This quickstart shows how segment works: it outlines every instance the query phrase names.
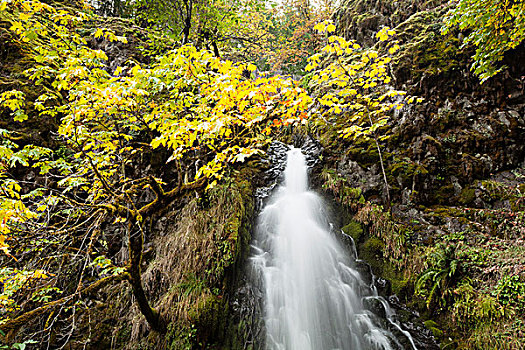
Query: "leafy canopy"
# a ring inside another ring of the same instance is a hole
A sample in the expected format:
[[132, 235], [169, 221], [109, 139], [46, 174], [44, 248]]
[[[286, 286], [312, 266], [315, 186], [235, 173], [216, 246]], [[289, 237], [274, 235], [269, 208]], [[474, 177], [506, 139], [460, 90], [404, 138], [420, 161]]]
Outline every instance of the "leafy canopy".
[[[90, 16], [81, 12], [75, 13], [33, 0], [0, 0], [0, 17], [9, 24], [15, 41], [31, 64], [24, 74], [35, 88], [36, 98], [29, 105], [25, 92], [17, 89], [0, 93], [1, 107], [10, 112], [17, 123], [53, 118], [59, 122], [55, 138], [63, 147], [53, 150], [32, 144], [19, 145], [17, 130], [0, 130], [0, 249], [9, 259], [0, 268], [0, 281], [4, 286], [0, 298], [2, 307], [0, 329], [15, 329], [21, 322], [16, 316], [21, 307], [28, 302], [40, 312], [53, 302], [71, 303], [87, 278], [91, 282], [86, 290], [105, 285], [109, 277], [120, 276], [131, 281], [137, 300], [144, 296], [140, 281], [140, 268], [146, 216], [188, 190], [213, 187], [230, 167], [262, 152], [275, 133], [284, 126], [302, 122], [311, 100], [295, 80], [278, 77], [255, 76], [254, 64], [239, 64], [216, 57], [211, 52], [186, 45], [167, 53], [148, 66], [129, 61], [114, 70], [109, 69], [107, 53], [88, 46], [88, 39], [125, 44], [127, 39], [104, 27], [86, 31], [84, 25]], [[117, 225], [127, 234], [129, 260], [124, 264], [111, 260], [103, 227], [108, 224]], [[156, 153], [167, 154], [165, 171], [137, 170], [146, 158]], [[59, 277], [58, 272], [65, 268], [78, 271], [77, 291]], [[16, 175], [19, 168], [33, 168], [38, 175], [34, 181], [22, 183]], [[32, 269], [17, 269], [12, 267], [20, 256], [33, 259]], [[72, 251], [75, 258], [69, 260]]]
[[318, 24], [313, 28], [327, 35], [327, 45], [318, 53], [308, 58], [307, 71], [312, 71], [310, 78], [310, 86], [314, 86], [319, 93], [316, 102], [321, 106], [326, 118], [321, 118], [321, 123], [329, 121], [335, 124], [339, 133], [343, 138], [352, 140], [355, 146], [362, 144], [373, 144], [377, 150], [385, 184], [387, 200], [391, 199], [380, 144], [390, 137], [387, 132], [390, 113], [396, 109], [400, 109], [407, 104], [412, 103], [417, 99], [413, 97], [405, 98], [406, 92], [395, 90], [389, 86], [391, 79], [388, 68], [394, 54], [399, 48], [398, 42], [394, 38], [395, 32], [386, 26], [375, 35], [378, 41], [385, 44], [381, 53], [377, 50], [363, 48], [354, 41], [348, 41], [340, 36], [330, 35], [337, 29], [331, 21], [326, 21]]
[[287, 74], [303, 75], [307, 59], [311, 55], [319, 51], [323, 45], [323, 37], [313, 28], [316, 24], [329, 18], [332, 12], [332, 5], [330, 1], [319, 1], [314, 4], [306, 0], [285, 0], [277, 2], [266, 1], [266, 6], [243, 18], [240, 24], [240, 29], [236, 36], [232, 36], [232, 43], [236, 42], [238, 46], [233, 54], [239, 56], [243, 59], [255, 62], [261, 70], [281, 71]]
[[506, 52], [519, 46], [525, 39], [525, 2], [520, 0], [455, 0], [456, 6], [450, 11], [445, 19], [445, 26], [442, 31], [446, 35], [453, 27], [470, 32], [465, 39], [465, 44], [472, 44], [477, 48], [473, 57], [474, 61], [471, 68], [480, 78], [482, 83], [502, 71], [505, 67], [500, 64]]
[[[389, 85], [391, 79], [388, 68], [394, 54], [399, 48], [397, 41], [393, 39], [394, 31], [387, 27], [379, 31], [376, 36], [379, 41], [387, 43], [382, 54], [377, 49], [365, 49], [354, 41], [348, 41], [342, 37], [329, 34], [335, 31], [335, 25], [329, 20], [316, 25], [315, 29], [327, 34], [327, 45], [318, 53], [310, 57], [306, 70], [311, 72], [310, 86], [316, 86], [320, 92], [316, 100], [320, 105], [324, 107], [327, 118], [337, 120], [337, 124], [340, 128], [339, 132], [342, 137], [356, 141], [361, 140], [370, 141], [381, 128], [385, 126], [389, 118], [389, 112], [395, 109], [401, 109], [405, 104], [415, 102], [415, 97], [405, 98], [405, 92], [392, 89]], [[379, 141], [385, 140], [388, 136], [380, 136]]]

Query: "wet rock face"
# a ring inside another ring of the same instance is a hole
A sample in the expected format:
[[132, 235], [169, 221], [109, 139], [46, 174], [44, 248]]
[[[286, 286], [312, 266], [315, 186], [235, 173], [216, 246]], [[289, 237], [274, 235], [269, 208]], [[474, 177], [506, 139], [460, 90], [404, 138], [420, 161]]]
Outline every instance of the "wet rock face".
[[356, 0], [342, 0], [336, 12], [335, 16], [339, 21], [339, 26], [343, 31], [344, 36], [348, 38], [356, 39], [368, 45], [372, 45], [375, 41], [375, 34], [380, 26], [386, 26], [393, 27], [397, 24], [405, 20], [414, 13], [421, 11], [446, 2], [443, 0], [432, 0], [428, 1], [412, 0], [388, 0], [378, 1]]
[[[391, 69], [394, 87], [425, 98], [423, 102], [405, 107], [391, 116], [387, 130], [380, 131], [391, 138], [380, 144], [392, 200], [389, 204], [391, 219], [405, 236], [407, 248], [400, 257], [407, 263], [403, 269], [414, 275], [408, 283], [414, 283], [428, 268], [416, 266], [422, 256], [418, 251], [428, 252], [443, 246], [461, 247], [461, 260], [479, 256], [476, 267], [466, 266], [462, 277], [470, 279], [481, 296], [490, 294], [502, 277], [523, 270], [522, 254], [513, 253], [523, 249], [523, 220], [525, 184], [525, 107], [525, 45], [505, 53], [504, 63], [508, 68], [482, 85], [470, 69], [474, 48], [463, 47], [463, 35], [457, 32], [441, 35], [442, 21], [448, 10], [444, 1], [418, 1], [419, 5], [411, 0], [382, 1], [344, 0], [337, 14], [339, 32], [366, 45], [373, 43], [373, 34], [384, 24], [395, 29], [400, 48], [393, 59]], [[330, 166], [351, 188], [358, 188], [367, 202], [384, 202], [382, 174], [377, 156], [370, 156], [374, 144], [345, 143], [341, 140], [328, 139], [326, 158], [330, 160]], [[475, 325], [465, 325], [466, 331], [458, 331], [452, 302], [428, 315], [443, 323], [438, 325], [427, 319], [424, 327], [416, 322], [417, 317], [394, 297], [388, 297], [406, 328], [418, 334], [416, 344], [419, 349], [435, 349], [432, 333], [444, 343], [455, 341], [470, 349]], [[413, 287], [386, 270], [389, 247], [386, 243], [377, 255], [379, 263], [365, 255], [362, 245], [356, 240], [362, 254], [373, 266], [374, 272], [381, 271], [391, 279], [393, 288], [405, 302], [423, 312], [427, 308], [418, 304]], [[373, 236], [373, 224], [366, 223], [364, 237]], [[382, 290], [378, 289], [384, 296], [389, 295], [388, 286]], [[361, 208], [350, 208], [352, 215]], [[461, 300], [462, 295], [454, 295], [455, 300]]]
[[368, 168], [363, 168], [355, 160], [350, 159], [346, 154], [337, 165], [337, 171], [338, 175], [343, 177], [347, 180], [349, 185], [354, 188], [359, 188], [363, 194], [363, 195], [368, 196], [382, 191], [383, 186], [383, 182], [380, 171], [379, 166], [376, 164]]
[[373, 285], [374, 281], [374, 276], [372, 272], [372, 270], [369, 264], [362, 260], [356, 260], [355, 262], [354, 269], [358, 271], [361, 276], [362, 280], [369, 286]]
[[264, 204], [278, 183], [282, 182], [282, 175], [284, 171], [286, 163], [286, 153], [289, 149], [289, 146], [279, 141], [273, 141], [270, 145], [266, 153], [266, 159], [263, 160], [263, 163], [267, 168], [263, 175], [263, 185], [255, 190], [256, 204], [256, 208], [257, 212], [263, 208]]
[[[262, 161], [264, 162], [267, 168], [263, 176], [263, 185], [256, 189], [257, 206], [260, 211], [264, 202], [270, 195], [276, 186], [283, 181], [283, 173], [286, 165], [287, 153], [290, 149], [290, 146], [279, 141], [273, 141], [270, 145], [266, 153], [266, 159]], [[306, 161], [310, 172], [317, 170], [320, 164], [320, 156], [323, 150], [319, 143], [311, 137], [305, 136], [296, 136], [294, 142], [294, 147], [300, 148], [305, 155]]]
[[[419, 321], [420, 317], [419, 313], [406, 307], [403, 303], [401, 303], [396, 295], [392, 295], [387, 298], [388, 302], [397, 312], [396, 316], [403, 327], [405, 329], [413, 336], [414, 343], [418, 349], [427, 350], [436, 350], [440, 349], [431, 330]], [[410, 344], [407, 348], [410, 349], [414, 347]]]
[[[421, 103], [405, 107], [393, 115], [389, 123], [390, 130], [385, 132], [392, 137], [381, 146], [387, 167], [386, 173], [394, 200], [406, 205], [413, 203], [427, 205], [435, 204], [450, 205], [458, 201], [463, 190], [473, 181], [485, 178], [499, 172], [518, 168], [525, 157], [525, 144], [522, 140], [525, 129], [525, 66], [521, 63], [525, 53], [525, 48], [520, 48], [508, 53], [505, 58], [508, 70], [482, 85], [469, 70], [471, 51], [461, 49], [461, 39], [451, 35], [443, 36], [440, 32], [443, 17], [448, 11], [443, 1], [414, 2], [410, 0], [388, 1], [379, 3], [356, 0], [348, 0], [343, 3], [336, 16], [340, 19], [340, 31], [350, 31], [357, 35], [360, 29], [376, 32], [384, 23], [395, 27], [401, 47], [392, 64], [395, 87], [426, 99]], [[350, 182], [351, 186], [360, 189], [368, 200], [372, 195], [379, 199], [384, 188], [378, 160], [359, 159], [360, 155], [371, 152], [365, 146], [361, 152], [342, 151], [335, 167], [338, 173]], [[365, 25], [365, 17], [374, 15], [379, 19]], [[399, 14], [387, 19], [386, 14]]]
[[[379, 2], [360, 0], [345, 0], [340, 5], [335, 16], [338, 20], [339, 32], [365, 45], [373, 43], [374, 35], [384, 24], [394, 28], [401, 47], [392, 62], [392, 72], [395, 87], [413, 95], [425, 97], [425, 102], [407, 107], [392, 116], [389, 134], [393, 136], [383, 147], [387, 164], [387, 175], [394, 199], [403, 203], [450, 205], [458, 201], [461, 193], [469, 183], [499, 172], [518, 168], [525, 156], [525, 145], [522, 140], [525, 129], [525, 67], [522, 63], [525, 56], [525, 47], [520, 47], [507, 53], [504, 61], [508, 69], [482, 85], [470, 69], [472, 49], [462, 47], [462, 37], [454, 33], [441, 35], [442, 21], [448, 10], [445, 1], [388, 0]], [[340, 157], [336, 169], [367, 197], [373, 196], [384, 191], [379, 166], [369, 160], [357, 159], [354, 155]]]
[[307, 136], [308, 137], [303, 137], [300, 143], [300, 147], [305, 155], [307, 164], [310, 168], [314, 168], [320, 164], [320, 156], [323, 151], [323, 149], [319, 142], [311, 137]]
[[[465, 200], [463, 191], [474, 181], [489, 177], [499, 172], [519, 168], [525, 156], [525, 144], [521, 141], [525, 128], [525, 105], [515, 105], [502, 108], [488, 105], [486, 101], [463, 97], [452, 100], [446, 100], [443, 106], [436, 108], [432, 105], [426, 104], [404, 111], [402, 117], [392, 120], [395, 141], [388, 145], [386, 151], [396, 154], [397, 159], [407, 163], [390, 163], [389, 168], [399, 190], [401, 202], [406, 205], [412, 202], [424, 204], [435, 203], [449, 205]], [[406, 170], [411, 167], [412, 173]]]
[[368, 298], [363, 300], [363, 306], [367, 309], [371, 311], [376, 315], [384, 320], [387, 316], [387, 310], [386, 310], [384, 305], [379, 299], [373, 298]]
[[286, 154], [290, 148], [289, 146], [283, 143], [278, 141], [271, 142], [271, 144], [267, 152], [266, 163], [270, 166], [265, 172], [264, 176], [266, 184], [269, 184], [279, 179], [285, 168], [287, 155]]

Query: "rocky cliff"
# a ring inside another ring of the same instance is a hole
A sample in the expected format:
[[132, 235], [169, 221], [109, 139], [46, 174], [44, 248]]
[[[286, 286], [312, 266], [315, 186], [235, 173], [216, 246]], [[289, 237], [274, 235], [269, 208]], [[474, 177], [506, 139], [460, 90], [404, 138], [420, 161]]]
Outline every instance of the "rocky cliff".
[[525, 47], [521, 46], [505, 55], [507, 70], [482, 85], [470, 71], [472, 48], [462, 46], [463, 33], [441, 34], [442, 20], [449, 8], [443, 1], [382, 1], [344, 0], [336, 15], [340, 32], [366, 45], [372, 45], [374, 33], [385, 24], [395, 29], [401, 48], [391, 66], [395, 87], [425, 98], [422, 103], [402, 109], [390, 119], [387, 132], [392, 136], [385, 145], [386, 173], [393, 200], [387, 204], [378, 158], [369, 145], [343, 143], [329, 128], [318, 134], [326, 150], [326, 168], [323, 173], [324, 185], [349, 211], [345, 230], [359, 242], [360, 251], [371, 264], [375, 272], [391, 280], [393, 292], [421, 313], [445, 349], [516, 349], [524, 347], [523, 336], [524, 248], [525, 147], [523, 139], [525, 125], [524, 66]]

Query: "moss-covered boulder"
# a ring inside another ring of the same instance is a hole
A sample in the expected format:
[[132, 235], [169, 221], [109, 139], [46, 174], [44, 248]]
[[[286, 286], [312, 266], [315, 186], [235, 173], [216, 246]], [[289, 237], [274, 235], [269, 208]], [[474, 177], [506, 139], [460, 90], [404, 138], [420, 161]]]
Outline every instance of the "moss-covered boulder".
[[363, 229], [361, 224], [356, 221], [352, 220], [346, 225], [342, 227], [342, 231], [346, 234], [350, 236], [356, 243], [360, 241], [361, 238], [363, 233]]

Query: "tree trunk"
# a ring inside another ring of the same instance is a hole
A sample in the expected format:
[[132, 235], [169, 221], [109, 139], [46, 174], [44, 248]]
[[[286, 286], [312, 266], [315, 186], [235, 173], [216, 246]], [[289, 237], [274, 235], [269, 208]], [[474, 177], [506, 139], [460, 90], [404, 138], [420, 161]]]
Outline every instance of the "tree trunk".
[[166, 325], [158, 311], [151, 307], [146, 296], [146, 294], [142, 285], [141, 274], [142, 255], [143, 252], [144, 236], [142, 229], [140, 226], [140, 222], [136, 222], [139, 227], [139, 231], [132, 234], [132, 224], [129, 228], [130, 259], [130, 265], [128, 270], [130, 277], [130, 283], [132, 287], [133, 293], [141, 312], [145, 317], [148, 323], [152, 329], [161, 333], [166, 333]]

